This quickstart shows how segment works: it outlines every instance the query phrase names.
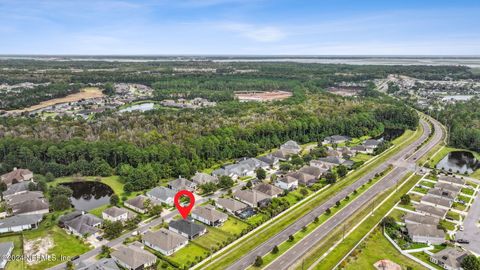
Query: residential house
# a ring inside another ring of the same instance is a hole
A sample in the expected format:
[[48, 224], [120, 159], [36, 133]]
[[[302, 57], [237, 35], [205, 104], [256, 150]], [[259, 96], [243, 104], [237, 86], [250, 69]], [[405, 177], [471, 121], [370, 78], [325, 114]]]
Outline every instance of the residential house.
[[449, 200], [454, 200], [457, 194], [451, 191], [439, 189], [440, 188], [431, 188], [427, 193], [427, 194], [434, 197], [443, 198]]
[[158, 251], [164, 255], [171, 255], [188, 244], [188, 238], [181, 235], [173, 231], [168, 230], [163, 228], [154, 232], [148, 231], [142, 238], [145, 245], [153, 249]]
[[255, 190], [250, 190], [246, 189], [248, 190], [238, 190], [233, 194], [234, 198], [235, 198], [243, 202], [252, 207], [259, 207], [267, 205], [270, 201], [271, 197], [263, 193], [259, 192]]
[[7, 262], [11, 259], [9, 259], [11, 255], [14, 248], [14, 243], [10, 241], [11, 242], [1, 242], [0, 245], [0, 269], [5, 269]]
[[279, 158], [271, 154], [269, 154], [267, 155], [258, 157], [257, 159], [263, 162], [264, 162], [270, 166], [270, 168], [277, 168], [279, 164]]
[[275, 185], [280, 188], [286, 190], [292, 190], [297, 188], [298, 186], [298, 179], [294, 177], [287, 175], [282, 177], [281, 177], [276, 180]]
[[461, 191], [462, 187], [448, 183], [437, 182], [435, 185], [435, 188], [437, 188], [441, 190], [449, 191], [456, 195]]
[[123, 246], [123, 245], [119, 247], [114, 251], [110, 254], [111, 258], [115, 260], [115, 262], [125, 269], [132, 270], [146, 269], [147, 268], [154, 265], [157, 259], [157, 257], [149, 252], [144, 250], [141, 246], [136, 243], [134, 243], [127, 246]]
[[347, 147], [344, 147], [337, 150], [341, 153], [341, 154], [344, 159], [349, 159], [355, 156], [356, 152]]
[[318, 179], [322, 176], [322, 174], [326, 172], [324, 169], [323, 171], [321, 167], [311, 166], [303, 166], [303, 167], [299, 169], [299, 172], [311, 175]]
[[333, 149], [329, 149], [328, 151], [327, 149], [326, 155], [327, 153], [327, 157], [334, 157], [343, 158], [343, 155], [341, 151]]
[[120, 208], [116, 206], [114, 206], [104, 210], [102, 213], [102, 217], [104, 220], [108, 220], [113, 222], [118, 221], [124, 222], [135, 217], [137, 215], [136, 214], [124, 208]]
[[227, 198], [218, 198], [216, 201], [216, 206], [221, 209], [223, 209], [232, 214], [237, 215], [247, 208], [248, 208], [248, 205], [239, 201], [233, 199]]
[[87, 266], [85, 266], [83, 262], [78, 266], [80, 267], [76, 269], [78, 270], [120, 270], [120, 269], [117, 265], [114, 259], [110, 258], [102, 258], [94, 263]]
[[416, 212], [426, 215], [436, 217], [442, 219], [443, 219], [448, 211], [448, 210], [442, 208], [438, 208], [433, 206], [421, 203], [415, 206]]
[[124, 202], [124, 206], [129, 208], [139, 213], [145, 214], [148, 210], [148, 206], [157, 205], [161, 204], [161, 202], [153, 198], [150, 198], [146, 196], [142, 195], [139, 195], [135, 197]]
[[310, 186], [318, 182], [318, 178], [317, 178], [313, 175], [312, 175], [298, 171], [296, 172], [291, 172], [286, 175], [286, 177], [292, 177], [298, 180], [298, 184], [301, 185]]
[[445, 198], [433, 196], [431, 195], [426, 195], [421, 198], [421, 203], [433, 206], [440, 208], [447, 209], [447, 210], [452, 206], [453, 202], [454, 201]]
[[423, 215], [409, 212], [404, 216], [404, 220], [405, 224], [419, 224], [434, 225], [438, 225], [440, 220], [440, 219], [436, 217]]
[[449, 270], [459, 270], [463, 269], [461, 265], [464, 258], [470, 254], [470, 253], [458, 247], [448, 247], [436, 253], [435, 253], [430, 256], [430, 261], [435, 264], [439, 265], [441, 268]]
[[300, 145], [296, 142], [292, 140], [287, 141], [287, 142], [280, 146], [280, 150], [285, 153], [291, 155], [295, 155], [300, 154], [301, 150], [301, 149]]
[[181, 190], [187, 190], [193, 192], [197, 189], [196, 188], [197, 185], [193, 182], [187, 179], [179, 177], [179, 178], [176, 179], [169, 182], [168, 184], [168, 188], [172, 189], [173, 191], [177, 192]]
[[8, 205], [12, 210], [13, 215], [22, 215], [41, 214], [45, 214], [49, 213], [49, 205], [45, 198], [40, 198], [42, 199], [34, 198], [36, 199], [31, 199], [16, 203], [17, 204], [8, 204]]
[[156, 187], [146, 192], [146, 196], [152, 200], [155, 200], [168, 205], [173, 205], [174, 203], [174, 198], [177, 192], [173, 190], [165, 187]]
[[275, 198], [283, 194], [284, 193], [283, 189], [280, 188], [269, 184], [263, 183], [258, 183], [253, 189], [268, 195], [273, 198]]
[[23, 215], [8, 217], [4, 219], [0, 219], [0, 233], [13, 232], [18, 232], [31, 229], [36, 229], [43, 218], [43, 214], [34, 214], [30, 215]]
[[250, 176], [252, 177], [256, 175], [256, 170], [260, 168], [265, 169], [265, 170], [269, 169], [269, 164], [266, 163], [258, 159], [254, 158], [250, 158], [248, 159], [244, 159], [235, 164], [228, 165], [221, 169], [215, 170], [212, 174], [217, 176], [222, 175], [226, 175], [236, 179], [240, 177]]
[[274, 152], [273, 151], [272, 155], [275, 159], [276, 158], [281, 161], [286, 161], [290, 159], [291, 154], [288, 153], [288, 151], [278, 150]]
[[170, 221], [169, 226], [169, 230], [170, 230], [177, 233], [182, 235], [190, 240], [202, 235], [206, 233], [207, 231], [205, 226], [204, 225], [195, 223], [193, 220], [189, 219], [177, 219], [179, 220], [174, 220]]
[[0, 182], [2, 182], [9, 186], [13, 184], [18, 183], [25, 181], [29, 181], [33, 178], [33, 174], [30, 170], [26, 169], [20, 169], [14, 168], [11, 172], [4, 174], [0, 176]]
[[363, 147], [364, 145], [367, 149], [371, 149], [373, 150], [377, 148], [378, 148], [378, 147], [382, 142], [380, 140], [370, 139], [369, 140], [365, 140], [363, 143]]
[[11, 206], [22, 202], [37, 199], [44, 199], [44, 195], [42, 192], [38, 191], [26, 191], [24, 192], [15, 194], [15, 195], [8, 196], [5, 200], [6, 203]]
[[218, 177], [210, 175], [205, 173], [197, 172], [192, 178], [192, 182], [193, 182], [197, 185], [201, 185], [209, 183], [214, 183], [214, 184], [218, 182]]
[[192, 218], [193, 218], [201, 222], [211, 226], [219, 226], [223, 224], [228, 218], [228, 215], [217, 210], [216, 210], [214, 206], [210, 205], [207, 205], [203, 206], [197, 206], [192, 210], [191, 214]]
[[308, 165], [319, 168], [322, 174], [326, 173], [327, 172], [332, 168], [335, 166], [333, 165], [329, 165], [324, 162], [320, 160], [311, 160]]
[[61, 216], [60, 216], [59, 220], [59, 224], [58, 225], [63, 228], [65, 228], [65, 222], [71, 221], [72, 220], [84, 214], [86, 212], [82, 211], [76, 210], [75, 211], [65, 214]]
[[82, 237], [87, 236], [96, 235], [100, 232], [99, 228], [102, 223], [101, 219], [89, 213], [84, 214], [76, 217], [68, 221], [64, 222], [64, 225], [66, 229], [75, 235]]
[[11, 196], [17, 195], [29, 191], [28, 185], [33, 181], [24, 181], [22, 182], [13, 184], [9, 186], [8, 186], [7, 190], [2, 193], [3, 197], [3, 199], [7, 199]]
[[422, 243], [426, 243], [436, 245], [441, 244], [445, 242], [445, 234], [443, 230], [438, 229], [436, 225], [418, 224], [407, 224], [407, 228], [408, 234], [410, 238], [414, 242]]
[[324, 138], [323, 144], [337, 144], [346, 142], [350, 140], [351, 140], [351, 138], [347, 136], [337, 135], [332, 135], [334, 136], [329, 136]]
[[466, 181], [463, 179], [450, 176], [445, 176], [442, 175], [438, 176], [438, 182], [446, 183], [462, 187], [465, 185]]
[[374, 149], [370, 148], [368, 148], [362, 145], [357, 145], [359, 146], [354, 146], [350, 148], [353, 151], [357, 153], [370, 154], [372, 154]]

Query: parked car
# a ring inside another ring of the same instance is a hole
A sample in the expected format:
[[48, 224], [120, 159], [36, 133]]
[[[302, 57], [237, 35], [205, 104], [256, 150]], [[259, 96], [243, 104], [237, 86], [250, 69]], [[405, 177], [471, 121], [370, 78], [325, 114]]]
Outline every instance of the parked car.
[[461, 224], [459, 227], [460, 232], [461, 231], [465, 230], [464, 229], [464, 228]]
[[457, 239], [457, 243], [464, 244], [469, 244], [470, 241], [465, 239]]

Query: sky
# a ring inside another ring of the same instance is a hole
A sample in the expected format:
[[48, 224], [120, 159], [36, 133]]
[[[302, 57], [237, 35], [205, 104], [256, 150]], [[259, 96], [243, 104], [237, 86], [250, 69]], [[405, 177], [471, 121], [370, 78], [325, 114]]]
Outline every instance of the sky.
[[480, 1], [454, 0], [400, 0], [320, 0], [314, 1], [258, 0], [42, 0], [0, 0], [0, 54], [78, 54], [101, 55], [476, 55], [480, 55]]

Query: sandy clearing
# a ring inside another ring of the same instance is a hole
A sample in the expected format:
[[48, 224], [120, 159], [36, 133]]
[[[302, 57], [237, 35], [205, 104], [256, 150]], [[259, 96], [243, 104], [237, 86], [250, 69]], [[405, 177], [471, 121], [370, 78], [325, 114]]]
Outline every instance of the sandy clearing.
[[23, 109], [11, 110], [6, 112], [11, 113], [16, 113], [29, 112], [33, 111], [54, 105], [63, 103], [74, 102], [78, 101], [82, 99], [89, 99], [103, 97], [104, 95], [100, 89], [96, 87], [88, 87], [81, 89], [80, 93], [76, 93], [63, 97], [44, 101], [38, 104]]
[[54, 246], [54, 242], [52, 238], [50, 237], [46, 237], [44, 238], [40, 238], [24, 242], [24, 253], [26, 257], [26, 260], [27, 264], [31, 265], [36, 264], [40, 262], [39, 258], [48, 255], [48, 250]]

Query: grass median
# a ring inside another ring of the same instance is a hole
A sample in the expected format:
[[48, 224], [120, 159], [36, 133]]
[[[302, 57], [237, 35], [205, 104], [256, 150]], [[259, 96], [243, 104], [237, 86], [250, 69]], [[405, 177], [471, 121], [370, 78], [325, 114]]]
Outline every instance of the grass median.
[[301, 201], [298, 207], [291, 210], [274, 222], [262, 229], [257, 231], [252, 235], [248, 235], [237, 242], [237, 244], [226, 249], [217, 254], [217, 258], [207, 262], [200, 263], [199, 266], [205, 269], [219, 269], [231, 264], [267, 240], [283, 230], [309, 212], [323, 203], [338, 192], [359, 179], [397, 153], [404, 147], [409, 145], [419, 138], [424, 133], [421, 124], [416, 131], [407, 130], [404, 134], [392, 142], [394, 146], [357, 170], [351, 173], [346, 177], [317, 195], [305, 200]]
[[[362, 222], [354, 231], [343, 239], [341, 243], [326, 256], [321, 262], [321, 269], [333, 269], [363, 238], [395, 205], [399, 201], [401, 196], [406, 193], [417, 183], [421, 176], [415, 175], [408, 180], [398, 191], [395, 191], [395, 186], [377, 196], [375, 200], [378, 204], [379, 203], [388, 197], [394, 191], [393, 195], [389, 198], [378, 208], [371, 215], [371, 208], [369, 204], [365, 206], [353, 216], [345, 222], [346, 229], [352, 228], [368, 215], [369, 217]], [[327, 252], [332, 247], [332, 243], [336, 243], [342, 239], [344, 233], [342, 228], [337, 228], [323, 241], [310, 252], [306, 256], [303, 261], [304, 266], [309, 266], [318, 263], [318, 258]], [[410, 174], [405, 176], [402, 182], [412, 175]], [[297, 269], [301, 269], [301, 266], [296, 268]]]

